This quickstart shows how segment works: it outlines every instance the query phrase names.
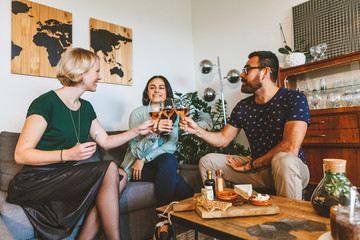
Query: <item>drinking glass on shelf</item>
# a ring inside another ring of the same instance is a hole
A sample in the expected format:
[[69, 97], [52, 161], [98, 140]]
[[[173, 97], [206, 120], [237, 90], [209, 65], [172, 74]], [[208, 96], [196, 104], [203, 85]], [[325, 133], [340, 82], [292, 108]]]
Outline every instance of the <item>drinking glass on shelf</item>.
[[313, 95], [312, 94], [308, 92], [309, 93], [305, 93], [305, 95], [307, 99], [309, 106], [310, 109], [312, 109], [313, 105], [311, 103], [313, 99]]
[[341, 97], [339, 93], [330, 93], [327, 98], [327, 102], [329, 107], [333, 108], [337, 108], [340, 107], [341, 103]]
[[[161, 108], [162, 114], [164, 114], [170, 121], [170, 118], [173, 114], [175, 110], [174, 109], [174, 99], [172, 98], [166, 98], [163, 102], [162, 100]], [[166, 132], [168, 133], [164, 133], [164, 135], [167, 135], [171, 133]]]
[[[151, 119], [154, 120], [159, 120], [160, 117], [162, 113], [161, 110], [161, 104], [159, 103], [153, 103], [150, 99], [148, 107], [148, 113]], [[157, 137], [153, 132], [150, 136], [153, 138], [155, 138]]]
[[[186, 118], [184, 117], [188, 114], [190, 106], [190, 100], [186, 98], [180, 98], [175, 100], [175, 110], [176, 114], [180, 116], [180, 118]], [[188, 134], [187, 128], [186, 126], [186, 130], [184, 134]]]
[[358, 89], [356, 89], [353, 94], [354, 102], [354, 103], [356, 106], [360, 106], [360, 88]]
[[325, 90], [326, 92], [327, 87], [326, 82], [326, 78], [320, 78], [320, 90], [324, 92]]
[[320, 60], [320, 53], [321, 55], [320, 47], [318, 46], [314, 46], [310, 48], [310, 54], [313, 58], [312, 62]]
[[313, 104], [313, 109], [319, 109], [319, 104], [322, 99], [319, 91], [314, 90], [312, 94], [313, 95], [311, 101], [312, 106]]
[[318, 45], [320, 52], [319, 60], [325, 59], [326, 58], [325, 53], [325, 52], [327, 48], [327, 44], [325, 43], [321, 43]]
[[341, 96], [341, 102], [344, 107], [351, 107], [355, 105], [355, 100], [357, 99], [355, 99], [352, 91], [350, 90], [348, 90], [344, 92]]

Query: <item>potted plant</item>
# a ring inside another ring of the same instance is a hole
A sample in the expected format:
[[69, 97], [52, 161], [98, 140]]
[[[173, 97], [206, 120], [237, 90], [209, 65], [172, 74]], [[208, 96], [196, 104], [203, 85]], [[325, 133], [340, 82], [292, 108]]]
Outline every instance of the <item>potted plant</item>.
[[297, 48], [305, 42], [305, 40], [302, 40], [296, 44], [293, 49], [289, 46], [286, 43], [285, 46], [278, 49], [279, 52], [287, 55], [285, 58], [285, 63], [286, 67], [291, 67], [299, 65], [305, 64], [306, 60], [306, 56], [304, 55], [308, 52], [306, 51], [301, 51]]
[[[185, 164], [198, 165], [200, 158], [208, 153], [223, 153], [233, 155], [241, 155], [246, 156], [250, 155], [250, 150], [245, 148], [244, 146], [234, 140], [230, 142], [227, 147], [221, 149], [212, 146], [196, 136], [191, 134], [185, 135], [179, 134], [177, 145], [177, 149], [174, 155], [176, 156], [180, 163]], [[184, 94], [177, 92], [175, 94], [177, 98], [187, 98], [190, 102], [190, 110], [188, 116], [192, 118], [196, 122], [209, 131], [220, 131], [224, 126], [222, 106], [220, 99], [216, 102], [214, 107], [212, 107], [205, 101], [198, 97], [198, 91], [194, 92], [191, 92]], [[225, 110], [226, 108], [226, 100], [225, 102]]]

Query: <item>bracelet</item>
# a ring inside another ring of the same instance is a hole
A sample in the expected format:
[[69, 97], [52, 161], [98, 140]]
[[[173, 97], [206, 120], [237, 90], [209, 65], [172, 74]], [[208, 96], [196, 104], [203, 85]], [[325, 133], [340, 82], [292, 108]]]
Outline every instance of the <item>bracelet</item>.
[[63, 154], [63, 149], [61, 149], [60, 156], [61, 163], [63, 163], [62, 152]]
[[245, 165], [247, 164], [247, 162], [244, 166], [243, 170], [245, 174], [246, 174], [250, 171], [246, 170]]

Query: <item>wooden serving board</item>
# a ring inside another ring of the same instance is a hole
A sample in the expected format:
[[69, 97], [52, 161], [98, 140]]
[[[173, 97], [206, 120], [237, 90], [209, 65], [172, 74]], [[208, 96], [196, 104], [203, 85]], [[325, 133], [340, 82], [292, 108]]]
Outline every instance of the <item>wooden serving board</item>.
[[202, 206], [196, 205], [196, 212], [203, 218], [227, 218], [231, 217], [250, 216], [272, 215], [278, 214], [281, 212], [280, 211], [279, 207], [272, 203], [266, 206], [260, 206], [252, 205], [251, 203], [247, 203], [241, 206], [233, 206], [229, 207], [226, 211], [216, 210], [209, 212], [204, 208]]
[[172, 210], [176, 212], [181, 211], [186, 211], [195, 210], [195, 206], [197, 201], [193, 198], [191, 198], [183, 200], [176, 204], [174, 204]]

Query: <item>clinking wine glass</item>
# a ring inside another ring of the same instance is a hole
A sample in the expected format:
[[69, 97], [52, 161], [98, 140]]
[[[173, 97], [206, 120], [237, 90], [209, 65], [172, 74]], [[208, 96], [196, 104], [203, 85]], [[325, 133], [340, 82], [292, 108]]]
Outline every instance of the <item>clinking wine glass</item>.
[[[180, 98], [175, 100], [175, 110], [176, 114], [180, 116], [181, 118], [185, 118], [189, 111], [190, 104], [190, 100], [185, 98]], [[183, 135], [186, 134], [188, 134], [187, 127], [186, 128], [185, 134], [184, 132]]]
[[[161, 110], [161, 104], [159, 103], [155, 103], [150, 101], [148, 107], [148, 113], [149, 115], [152, 120], [159, 120], [160, 117], [162, 113]], [[151, 135], [152, 139], [153, 138], [157, 137], [153, 132]]]
[[[172, 98], [166, 98], [162, 103], [161, 110], [163, 115], [164, 114], [170, 121], [170, 118], [173, 114], [175, 110], [174, 107], [174, 99]], [[164, 133], [164, 135], [167, 135], [171, 133], [166, 132], [168, 133]]]

